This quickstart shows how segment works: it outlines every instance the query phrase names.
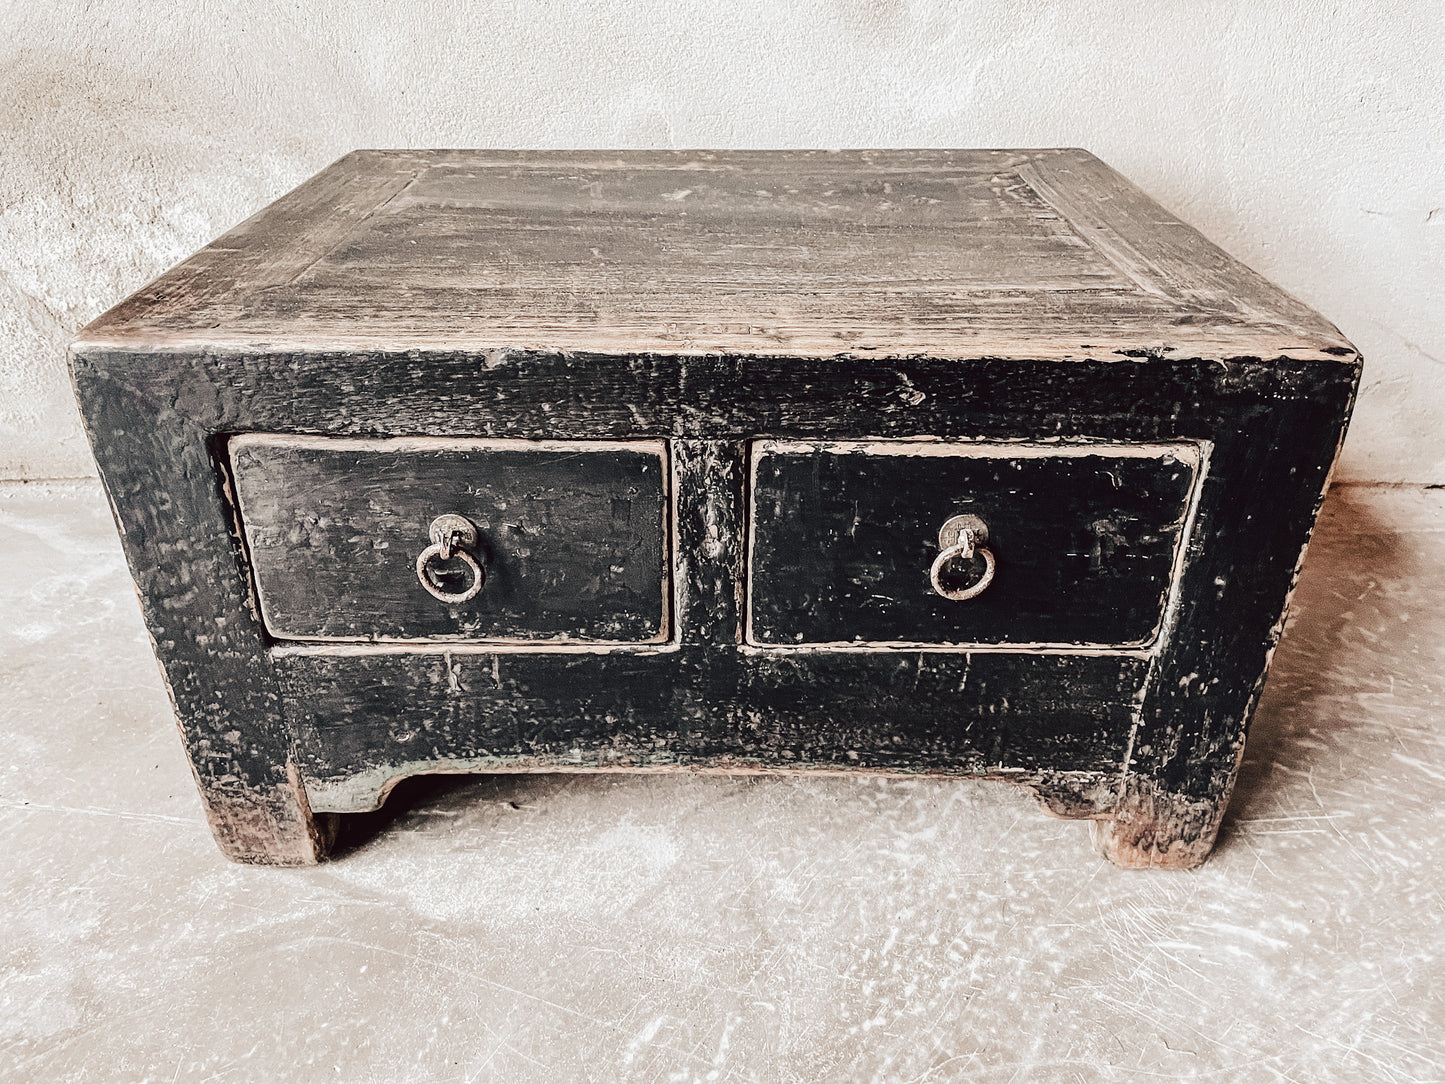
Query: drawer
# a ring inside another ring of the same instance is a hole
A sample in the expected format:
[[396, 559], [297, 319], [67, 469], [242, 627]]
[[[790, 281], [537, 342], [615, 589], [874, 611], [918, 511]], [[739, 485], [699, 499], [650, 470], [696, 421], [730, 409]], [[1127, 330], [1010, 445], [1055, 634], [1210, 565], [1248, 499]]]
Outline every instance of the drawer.
[[[506, 641], [658, 642], [667, 636], [666, 566], [667, 456], [662, 441], [568, 442], [426, 438], [370, 440], [249, 434], [231, 438], [228, 445], [236, 502], [263, 620], [271, 635], [284, 640], [359, 641]], [[434, 519], [451, 512], [475, 526], [476, 538], [465, 554], [418, 559], [433, 542], [428, 530]], [[479, 577], [483, 586], [473, 597], [459, 601]], [[424, 574], [445, 599], [436, 597], [421, 582]], [[474, 559], [481, 576], [465, 562]]]
[[[1200, 469], [1198, 444], [1029, 444], [1017, 442], [869, 441], [790, 442], [763, 440], [752, 445], [749, 565], [749, 641], [754, 644], [1016, 645], [1038, 647], [1140, 648], [1155, 640], [1161, 626]], [[952, 517], [975, 516], [987, 527], [987, 553], [959, 551], [941, 560], [940, 531]], [[976, 596], [957, 600], [939, 593], [963, 594], [993, 576]]]

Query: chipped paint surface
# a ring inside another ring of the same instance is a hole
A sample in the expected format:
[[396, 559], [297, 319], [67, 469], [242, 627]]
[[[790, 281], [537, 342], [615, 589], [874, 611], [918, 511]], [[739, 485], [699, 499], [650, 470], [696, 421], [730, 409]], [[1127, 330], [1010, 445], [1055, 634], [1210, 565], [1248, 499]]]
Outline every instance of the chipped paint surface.
[[0, 1080], [293, 1081], [855, 1081], [1198, 1080], [1408, 1082], [1437, 1080], [1445, 1057], [1445, 917], [1440, 856], [1445, 850], [1445, 746], [1439, 675], [1445, 672], [1445, 497], [1439, 491], [1336, 489], [1328, 499], [1248, 745], [1231, 814], [1213, 859], [1196, 874], [1133, 874], [1104, 865], [1081, 844], [1084, 826], [1046, 819], [1013, 788], [929, 779], [568, 775], [409, 784], [390, 811], [348, 826], [336, 861], [311, 870], [269, 871], [226, 863], [207, 832], [101, 492], [96, 485], [0, 486], [0, 743], [0, 914]]

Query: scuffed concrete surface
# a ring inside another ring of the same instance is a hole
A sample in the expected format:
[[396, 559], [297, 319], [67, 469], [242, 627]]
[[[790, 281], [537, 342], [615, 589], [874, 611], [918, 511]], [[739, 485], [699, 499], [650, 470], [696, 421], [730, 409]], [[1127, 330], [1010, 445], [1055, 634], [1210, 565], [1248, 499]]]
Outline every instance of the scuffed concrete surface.
[[1001, 784], [880, 779], [561, 776], [423, 781], [404, 789], [386, 812], [348, 822], [343, 856], [313, 871], [276, 871], [227, 865], [209, 840], [100, 490], [92, 483], [0, 485], [0, 833], [0, 1079], [7, 1081], [823, 1081], [1075, 1081], [1079, 1080], [1438, 1081], [1445, 1077], [1445, 571], [1445, 492], [1344, 488], [1332, 493], [1259, 714], [1231, 816], [1218, 853], [1198, 874], [1126, 873], [1092, 855], [1084, 825], [1047, 819], [1023, 795]]
[[341, 0], [323, 5], [267, 0], [221, 5], [162, 0], [0, 1], [0, 388], [0, 478], [74, 477], [93, 473], [63, 370], [63, 345], [91, 317], [346, 151], [363, 146], [601, 147], [1087, 146], [1219, 243], [1335, 320], [1369, 360], [1341, 479], [1445, 482], [1445, 194], [1445, 65], [1439, 64], [1445, 9], [1439, 2], [1195, 0], [1144, 6], [1119, 0], [1027, 5], [1011, 0], [828, 0], [701, 5], [609, 0], [590, 3]]

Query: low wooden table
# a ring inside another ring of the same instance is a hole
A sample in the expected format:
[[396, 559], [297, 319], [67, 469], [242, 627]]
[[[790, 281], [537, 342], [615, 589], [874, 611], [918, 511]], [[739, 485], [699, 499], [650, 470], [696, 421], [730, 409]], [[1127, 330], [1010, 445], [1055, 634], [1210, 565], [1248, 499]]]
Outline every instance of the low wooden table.
[[225, 854], [240, 861], [299, 865], [323, 856], [338, 814], [375, 809], [397, 780], [416, 773], [626, 769], [930, 773], [1003, 779], [1031, 788], [1051, 814], [1091, 820], [1103, 854], [1121, 865], [1184, 868], [1202, 861], [1216, 838], [1255, 703], [1360, 378], [1359, 355], [1323, 318], [1238, 264], [1085, 151], [603, 152], [360, 151], [347, 156], [95, 321], [71, 349], [76, 388], [213, 829]]

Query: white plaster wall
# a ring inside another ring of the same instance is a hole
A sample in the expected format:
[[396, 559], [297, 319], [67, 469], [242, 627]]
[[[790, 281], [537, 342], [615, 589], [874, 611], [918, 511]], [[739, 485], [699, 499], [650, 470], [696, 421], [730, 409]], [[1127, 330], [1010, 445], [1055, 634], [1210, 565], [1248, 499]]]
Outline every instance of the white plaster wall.
[[1340, 477], [1358, 481], [1445, 482], [1445, 9], [1441, 0], [874, 0], [720, 2], [477, 0], [0, 0], [0, 477], [64, 477], [93, 473], [62, 363], [65, 341], [95, 314], [347, 150], [361, 146], [1088, 146], [1225, 247], [1333, 318], [1367, 356], [1366, 379]]

